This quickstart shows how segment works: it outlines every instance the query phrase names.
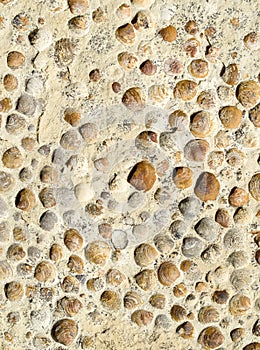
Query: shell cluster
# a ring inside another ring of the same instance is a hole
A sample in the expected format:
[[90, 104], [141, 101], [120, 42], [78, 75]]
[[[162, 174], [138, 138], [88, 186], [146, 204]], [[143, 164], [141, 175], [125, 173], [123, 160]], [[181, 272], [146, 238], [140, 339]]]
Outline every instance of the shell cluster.
[[260, 298], [259, 294], [260, 236], [260, 92], [259, 53], [260, 47], [259, 12], [255, 4], [242, 0], [233, 8], [231, 2], [201, 5], [183, 0], [177, 6], [161, 0], [130, 0], [126, 1], [54, 0], [35, 2], [0, 0], [0, 31], [3, 43], [0, 52], [0, 271], [1, 349], [167, 349], [260, 349]]

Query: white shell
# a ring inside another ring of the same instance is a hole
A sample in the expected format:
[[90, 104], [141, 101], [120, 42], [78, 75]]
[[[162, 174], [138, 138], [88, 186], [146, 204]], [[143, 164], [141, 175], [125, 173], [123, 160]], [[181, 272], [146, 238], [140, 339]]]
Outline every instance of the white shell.
[[155, 102], [160, 103], [164, 102], [169, 99], [170, 94], [170, 90], [169, 89], [166, 85], [162, 84], [163, 85], [153, 85], [149, 88], [148, 93], [149, 98], [152, 102], [157, 103]]
[[52, 33], [48, 30], [44, 28], [40, 28], [40, 29], [34, 31], [30, 40], [32, 46], [38, 51], [43, 51], [49, 47], [52, 43]]
[[74, 191], [76, 197], [81, 204], [85, 204], [87, 203], [94, 197], [95, 193], [93, 189], [89, 184], [84, 183], [80, 183], [75, 186]]

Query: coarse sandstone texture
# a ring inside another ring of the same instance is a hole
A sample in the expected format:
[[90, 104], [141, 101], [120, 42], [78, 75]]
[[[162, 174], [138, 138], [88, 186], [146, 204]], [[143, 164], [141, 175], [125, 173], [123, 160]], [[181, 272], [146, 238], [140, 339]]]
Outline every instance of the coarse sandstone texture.
[[260, 266], [260, 63], [259, 2], [244, 0], [237, 2], [227, 0], [198, 2], [194, 1], [134, 0], [120, 1], [66, 0], [27, 1], [0, 0], [0, 330], [0, 350], [33, 350], [90, 349], [109, 350], [146, 349], [153, 350], [260, 349], [260, 299], [259, 294]]

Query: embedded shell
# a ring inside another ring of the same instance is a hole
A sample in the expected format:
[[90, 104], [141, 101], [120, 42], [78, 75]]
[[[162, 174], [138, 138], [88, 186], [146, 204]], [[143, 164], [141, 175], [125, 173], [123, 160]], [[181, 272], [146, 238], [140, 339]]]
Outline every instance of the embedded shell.
[[76, 338], [78, 333], [78, 327], [75, 321], [71, 319], [62, 319], [58, 321], [53, 325], [51, 333], [53, 338], [56, 342], [60, 343], [66, 346], [68, 346], [72, 344]]
[[88, 244], [85, 250], [85, 255], [87, 259], [88, 260], [92, 263], [98, 265], [105, 265], [110, 256], [110, 252], [111, 250], [109, 244], [103, 241], [95, 241], [93, 242]]

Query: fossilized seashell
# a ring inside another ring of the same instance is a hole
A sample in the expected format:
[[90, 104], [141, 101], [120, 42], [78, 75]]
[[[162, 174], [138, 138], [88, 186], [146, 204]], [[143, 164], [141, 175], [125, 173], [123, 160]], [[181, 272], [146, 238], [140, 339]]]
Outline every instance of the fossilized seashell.
[[85, 255], [88, 260], [92, 263], [99, 265], [105, 265], [110, 256], [111, 249], [110, 248], [109, 244], [103, 241], [95, 241], [93, 242], [88, 244], [85, 251]]
[[196, 113], [191, 116], [190, 126], [190, 130], [191, 132], [195, 137], [204, 138], [210, 135], [212, 131], [213, 124], [209, 113], [205, 111], [201, 111]]
[[[132, 54], [133, 53], [125, 52], [121, 52], [118, 56], [117, 58], [119, 63], [121, 67], [127, 71], [131, 70], [132, 69], [137, 65], [137, 61], [138, 61], [137, 57]], [[133, 97], [134, 99], [134, 96]]]
[[186, 310], [183, 306], [179, 305], [173, 305], [170, 312], [172, 319], [176, 321], [177, 322], [181, 321], [185, 319], [187, 315], [187, 311]]
[[164, 234], [159, 234], [154, 237], [154, 242], [157, 249], [162, 253], [169, 253], [173, 249], [175, 244], [173, 240], [168, 236]]
[[245, 205], [249, 200], [249, 195], [244, 189], [236, 187], [234, 187], [231, 191], [228, 198], [229, 204], [235, 207], [241, 207]]
[[152, 322], [153, 318], [153, 313], [145, 310], [140, 309], [142, 310], [136, 310], [131, 316], [131, 321], [135, 323], [140, 327], [142, 326], [146, 326], [150, 324]]
[[148, 90], [148, 96], [150, 100], [156, 103], [161, 103], [168, 99], [169, 95], [170, 97], [170, 92], [169, 87], [168, 89], [166, 85], [152, 85]]
[[105, 290], [101, 295], [100, 300], [102, 305], [106, 308], [111, 311], [116, 311], [120, 309], [121, 305], [122, 304], [121, 299], [118, 293], [114, 291], [110, 290]]
[[214, 349], [219, 347], [224, 341], [225, 339], [219, 328], [212, 326], [205, 328], [200, 334], [198, 340], [199, 343], [203, 346], [210, 349]]
[[258, 174], [253, 175], [248, 185], [249, 191], [251, 195], [255, 200], [260, 201], [260, 173], [256, 173]]
[[49, 282], [53, 281], [56, 277], [56, 269], [54, 265], [51, 262], [47, 261], [42, 261], [37, 265], [35, 269], [34, 276], [39, 282]]
[[194, 193], [195, 193], [197, 197], [203, 201], [214, 200], [216, 199], [218, 195], [220, 190], [220, 186], [219, 182], [215, 176], [214, 174], [207, 172], [203, 172], [198, 178], [194, 189]]
[[106, 279], [107, 283], [112, 285], [113, 286], [119, 286], [126, 278], [124, 274], [120, 271], [117, 269], [112, 268], [114, 269], [109, 269], [106, 275]]
[[193, 99], [196, 96], [198, 87], [197, 83], [193, 81], [189, 80], [182, 80], [177, 83], [174, 89], [174, 94], [175, 98], [179, 98], [183, 100], [184, 101], [189, 101]]
[[7, 279], [12, 276], [12, 273], [13, 275], [12, 269], [10, 265], [6, 260], [2, 260], [1, 262], [0, 260], [0, 280], [1, 282], [6, 280]]
[[168, 119], [170, 127], [177, 130], [178, 131], [183, 131], [188, 127], [189, 121], [188, 115], [183, 111], [181, 110], [176, 110], [170, 114]]
[[69, 275], [67, 276], [65, 276], [61, 284], [61, 286], [62, 290], [66, 293], [78, 293], [79, 291], [80, 283], [76, 277]]
[[187, 143], [184, 148], [184, 155], [186, 159], [192, 161], [197, 162], [201, 162], [205, 160], [206, 156], [209, 151], [210, 147], [208, 142], [206, 140], [194, 139], [196, 140], [192, 140]]
[[141, 296], [136, 292], [132, 291], [130, 291], [125, 294], [123, 302], [124, 302], [124, 307], [128, 309], [133, 309], [139, 306], [143, 303]]
[[182, 189], [184, 189], [189, 187], [192, 185], [193, 177], [193, 173], [191, 169], [187, 167], [181, 166], [182, 167], [178, 167], [173, 170], [173, 181], [177, 188]]
[[237, 98], [244, 108], [250, 108], [254, 107], [257, 103], [260, 97], [260, 88], [259, 84], [255, 81], [251, 80], [249, 80], [240, 83], [237, 88]]
[[71, 255], [67, 264], [68, 268], [69, 268], [71, 273], [80, 274], [82, 274], [84, 269], [84, 262], [82, 258], [80, 256], [76, 255]]
[[67, 230], [64, 235], [64, 243], [69, 250], [75, 252], [73, 251], [78, 251], [82, 249], [83, 243], [83, 238], [80, 233], [75, 229], [71, 228]]
[[155, 132], [151, 131], [143, 131], [136, 137], [135, 144], [137, 148], [143, 149], [147, 149], [152, 148], [157, 142], [158, 144], [157, 135]]
[[163, 294], [159, 293], [155, 293], [157, 294], [152, 295], [149, 300], [149, 303], [154, 307], [158, 309], [163, 309], [165, 307], [166, 303], [166, 298]]
[[202, 307], [199, 311], [198, 318], [199, 322], [204, 323], [206, 323], [219, 322], [220, 318], [219, 312], [218, 311], [215, 307], [211, 306], [204, 306], [206, 307]]
[[154, 270], [146, 269], [137, 274], [135, 277], [136, 282], [140, 288], [141, 288], [146, 291], [151, 290], [155, 287], [156, 283], [157, 283], [156, 274]]
[[153, 186], [156, 180], [156, 175], [155, 170], [152, 164], [147, 161], [142, 161], [138, 163], [132, 168], [132, 169], [129, 174], [127, 180], [130, 184], [138, 190], [140, 191], [144, 190], [145, 191], [149, 191]]
[[256, 51], [260, 49], [260, 34], [256, 32], [250, 32], [245, 36], [243, 40], [244, 44], [249, 50]]
[[202, 59], [198, 59], [191, 61], [191, 62], [188, 67], [188, 70], [191, 75], [196, 78], [202, 79], [205, 78], [208, 74], [208, 62]]
[[229, 303], [229, 310], [232, 315], [237, 316], [241, 316], [247, 313], [251, 306], [251, 302], [249, 298], [249, 297], [246, 296], [238, 293], [239, 294], [235, 294], [231, 299]]
[[176, 328], [176, 333], [180, 335], [182, 338], [186, 339], [193, 338], [194, 334], [194, 327], [191, 322], [187, 321], [185, 322]]
[[159, 282], [165, 286], [170, 286], [180, 277], [180, 273], [177, 267], [172, 262], [168, 261], [166, 261], [161, 264], [158, 270], [158, 278]]
[[7, 192], [13, 188], [15, 182], [13, 176], [10, 174], [4, 171], [0, 171], [0, 193], [5, 192]]
[[223, 107], [219, 112], [219, 117], [221, 121], [221, 122], [225, 127], [229, 129], [233, 129], [238, 128], [241, 123], [243, 115], [241, 110], [239, 109], [235, 106], [225, 106], [227, 107]]
[[153, 263], [156, 258], [157, 258], [158, 254], [158, 253], [154, 247], [149, 244], [145, 243], [142, 243], [135, 249], [134, 254], [135, 262], [140, 266], [147, 266]]
[[133, 87], [129, 89], [123, 94], [122, 101], [122, 102], [129, 110], [138, 111], [142, 110], [145, 106], [146, 103], [144, 94], [140, 87]]
[[66, 315], [66, 316], [71, 317], [75, 316], [80, 310], [83, 306], [83, 305], [77, 298], [73, 297], [63, 297], [62, 299], [58, 301], [58, 305], [62, 308]]
[[215, 217], [215, 221], [223, 227], [229, 227], [231, 224], [231, 220], [232, 220], [230, 215], [228, 211], [228, 210], [221, 208], [217, 210]]
[[12, 260], [14, 261], [18, 261], [23, 259], [24, 258], [26, 254], [23, 248], [20, 244], [14, 243], [8, 248], [7, 253], [7, 257]]
[[115, 35], [117, 39], [118, 40], [122, 43], [125, 44], [130, 45], [134, 44], [135, 40], [135, 34], [134, 29], [132, 24], [128, 23], [117, 28], [116, 31]]
[[249, 118], [251, 122], [252, 122], [255, 127], [260, 128], [260, 103], [258, 104], [253, 108], [249, 111]]
[[226, 67], [225, 68], [223, 73], [221, 76], [224, 82], [229, 85], [235, 85], [238, 83], [239, 79], [239, 72], [237, 64], [233, 63], [234, 64], [230, 64]]
[[99, 291], [104, 288], [104, 280], [100, 277], [95, 277], [97, 278], [92, 278], [87, 281], [87, 287], [90, 291], [94, 291], [95, 292]]
[[25, 188], [18, 192], [15, 202], [16, 201], [16, 203], [15, 203], [17, 208], [22, 210], [25, 211], [29, 211], [33, 209], [36, 205], [35, 195], [34, 194], [30, 189], [26, 188]]
[[6, 284], [4, 290], [5, 288], [5, 294], [8, 300], [9, 299], [11, 301], [17, 301], [21, 300], [24, 294], [24, 290], [23, 286], [20, 282], [14, 281], [11, 282]]
[[61, 66], [66, 66], [72, 63], [72, 62], [74, 58], [75, 48], [75, 44], [68, 38], [62, 38], [55, 43], [55, 59], [58, 65]]
[[75, 321], [71, 319], [63, 319], [58, 321], [53, 325], [51, 333], [53, 338], [56, 342], [60, 343], [66, 346], [68, 346], [72, 344], [77, 336], [78, 332], [78, 327]]
[[68, 0], [68, 2], [69, 8], [72, 14], [77, 15], [82, 15], [87, 11], [88, 7], [88, 0]]
[[63, 256], [63, 252], [62, 248], [59, 244], [55, 243], [51, 246], [50, 251], [50, 259], [54, 261], [54, 262], [58, 262]]

